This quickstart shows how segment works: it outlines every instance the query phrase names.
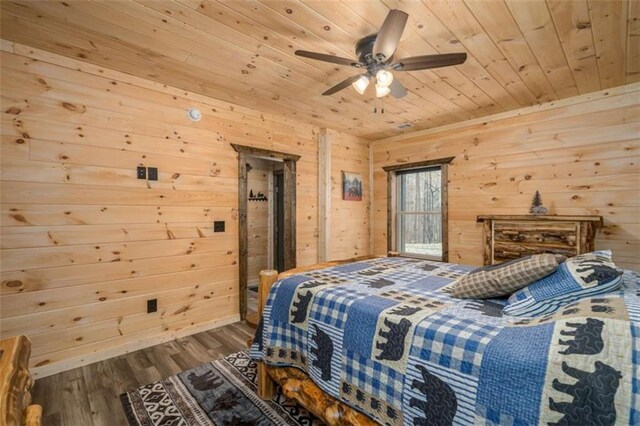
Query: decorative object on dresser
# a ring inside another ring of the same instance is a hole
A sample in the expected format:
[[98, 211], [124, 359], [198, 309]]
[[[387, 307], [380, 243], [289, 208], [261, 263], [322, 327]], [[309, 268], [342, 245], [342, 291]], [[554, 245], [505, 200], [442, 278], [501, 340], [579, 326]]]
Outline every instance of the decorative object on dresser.
[[484, 265], [489, 265], [531, 254], [542, 253], [555, 253], [569, 257], [593, 251], [596, 229], [603, 224], [602, 216], [592, 215], [575, 215], [571, 216], [555, 215], [479, 215], [476, 220], [483, 223], [483, 251]]
[[545, 215], [548, 213], [548, 209], [542, 205], [542, 199], [539, 191], [536, 190], [536, 191], [532, 200], [532, 203], [530, 208], [529, 213], [535, 215]]
[[41, 405], [31, 405], [31, 395], [29, 391], [34, 383], [28, 368], [28, 364], [31, 351], [31, 341], [25, 335], [0, 340], [0, 408], [0, 426], [15, 426], [19, 425], [32, 426], [41, 426], [42, 409]]

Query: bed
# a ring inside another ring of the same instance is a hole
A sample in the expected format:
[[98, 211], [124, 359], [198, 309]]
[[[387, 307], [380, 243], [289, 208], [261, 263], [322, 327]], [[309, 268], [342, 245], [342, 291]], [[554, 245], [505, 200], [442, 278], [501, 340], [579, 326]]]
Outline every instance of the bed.
[[308, 268], [280, 276], [276, 283], [276, 274], [262, 277], [262, 291], [270, 288], [251, 350], [251, 357], [261, 362], [260, 392], [267, 397], [274, 378], [288, 396], [296, 399], [329, 424], [443, 425], [448, 424], [640, 424], [640, 275], [630, 271], [624, 271], [621, 290], [606, 295], [581, 300], [551, 315], [531, 319], [501, 315], [505, 299], [456, 299], [446, 293], [447, 285], [473, 268], [462, 265], [399, 257], [384, 257]]

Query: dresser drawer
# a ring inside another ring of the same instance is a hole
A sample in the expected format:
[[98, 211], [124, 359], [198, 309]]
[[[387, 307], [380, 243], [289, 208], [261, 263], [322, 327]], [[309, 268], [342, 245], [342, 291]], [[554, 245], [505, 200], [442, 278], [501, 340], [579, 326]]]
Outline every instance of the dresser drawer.
[[547, 244], [536, 244], [500, 242], [496, 241], [494, 243], [493, 256], [494, 261], [497, 262], [519, 258], [523, 256], [545, 253], [549, 253], [560, 254], [569, 257], [577, 255], [577, 248], [575, 247]]
[[559, 222], [539, 223], [528, 221], [493, 221], [493, 262], [499, 262], [514, 259], [524, 256], [542, 253], [550, 253], [561, 254], [568, 257], [578, 255], [577, 244], [579, 233], [579, 224], [572, 222]]
[[528, 222], [496, 222], [494, 223], [493, 236], [494, 241], [499, 242], [522, 243], [531, 244], [540, 243], [553, 244], [559, 246], [576, 247], [579, 229], [579, 225], [573, 222], [563, 223], [543, 223], [543, 224]]

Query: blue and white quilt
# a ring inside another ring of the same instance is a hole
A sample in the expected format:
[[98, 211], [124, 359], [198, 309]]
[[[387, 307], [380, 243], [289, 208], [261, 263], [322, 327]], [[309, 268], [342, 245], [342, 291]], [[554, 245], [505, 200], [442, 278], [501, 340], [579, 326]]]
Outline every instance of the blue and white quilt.
[[640, 275], [625, 270], [621, 290], [593, 298], [582, 299], [550, 315], [536, 318], [511, 317], [501, 314], [505, 299], [478, 300], [458, 299], [446, 295], [446, 286], [473, 268], [459, 265], [403, 258], [377, 258], [294, 275], [279, 281], [272, 287], [251, 351], [252, 358], [265, 361], [270, 365], [295, 366], [305, 371], [324, 391], [384, 424], [401, 425], [487, 424], [494, 425], [587, 425], [640, 424]]

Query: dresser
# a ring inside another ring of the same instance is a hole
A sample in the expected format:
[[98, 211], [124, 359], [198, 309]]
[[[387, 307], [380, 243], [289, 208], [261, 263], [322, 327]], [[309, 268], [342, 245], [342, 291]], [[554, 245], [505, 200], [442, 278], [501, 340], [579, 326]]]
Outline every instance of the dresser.
[[568, 257], [593, 251], [596, 229], [601, 226], [603, 221], [602, 216], [591, 215], [579, 216], [544, 215], [479, 215], [477, 221], [483, 223], [483, 257], [485, 266], [533, 254], [548, 253], [562, 254]]

